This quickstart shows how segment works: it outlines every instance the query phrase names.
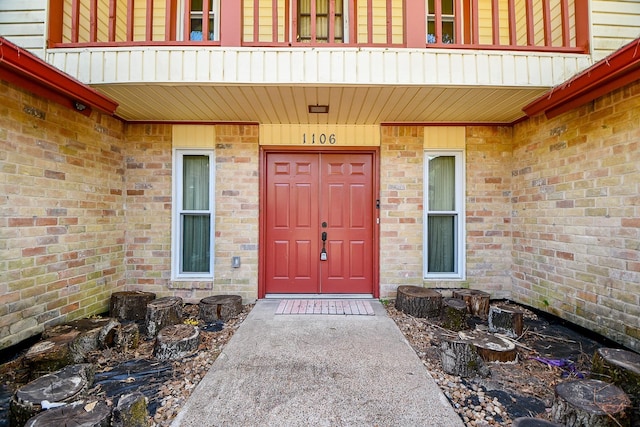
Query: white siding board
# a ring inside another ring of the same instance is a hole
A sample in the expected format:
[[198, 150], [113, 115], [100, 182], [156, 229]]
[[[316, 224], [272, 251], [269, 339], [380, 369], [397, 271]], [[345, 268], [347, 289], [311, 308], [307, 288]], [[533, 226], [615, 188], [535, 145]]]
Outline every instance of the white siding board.
[[207, 79], [213, 82], [220, 81], [224, 81], [224, 52], [219, 50], [210, 53], [209, 75]]
[[528, 68], [527, 57], [518, 55], [514, 58], [515, 62], [515, 81], [516, 85], [521, 86], [525, 86], [529, 84], [528, 73]]
[[233, 80], [237, 80], [237, 51], [225, 51], [223, 65], [223, 81]]
[[504, 80], [503, 73], [502, 61], [502, 57], [494, 55], [488, 55], [489, 74], [490, 84], [493, 85], [501, 85]]
[[465, 74], [465, 70], [463, 66], [463, 62], [464, 60], [463, 56], [459, 55], [453, 55], [448, 58], [450, 59], [451, 79], [452, 84], [460, 85], [464, 85]]
[[440, 54], [436, 54], [436, 71], [437, 81], [443, 84], [451, 84], [451, 77], [450, 58], [448, 54], [442, 54], [438, 53]]
[[143, 77], [142, 81], [147, 82], [152, 82], [156, 80], [155, 59], [156, 61], [155, 55], [155, 51], [149, 50], [143, 50], [143, 63], [145, 64], [143, 73]]
[[384, 70], [384, 63], [383, 56], [382, 52], [376, 50], [369, 53], [369, 57], [370, 61], [369, 70], [369, 75], [368, 77], [371, 82], [375, 84], [380, 84], [384, 83], [384, 73], [380, 71]]
[[[344, 79], [345, 83], [353, 83], [357, 82], [357, 75], [358, 77], [357, 68], [357, 56], [356, 52], [352, 51], [346, 51], [344, 57]], [[300, 79], [296, 79], [296, 81], [302, 81], [302, 76]], [[301, 71], [301, 77], [303, 74]]]
[[[331, 65], [330, 72], [330, 82], [340, 82], [344, 81], [345, 76], [344, 69], [344, 55], [342, 51], [333, 53], [330, 61]], [[291, 68], [286, 66], [289, 64], [283, 64], [284, 68], [290, 69]]]
[[491, 84], [490, 70], [488, 56], [484, 55], [476, 57], [477, 67], [477, 84], [483, 85], [487, 85]]
[[144, 71], [145, 65], [143, 52], [139, 51], [135, 51], [131, 53], [129, 60], [130, 67], [129, 76], [129, 81], [134, 82], [143, 81]]
[[0, 36], [40, 57], [45, 57], [45, 37], [46, 27], [45, 23], [46, 17], [46, 8], [47, 4], [46, 0], [25, 0], [21, 1], [11, 0], [0, 0]]
[[317, 55], [312, 51], [306, 51], [305, 54], [304, 64], [305, 70], [305, 81], [311, 79], [315, 81], [318, 81]]
[[640, 1], [634, 0], [629, 1], [619, 0], [592, 0], [591, 5], [592, 45], [593, 58], [594, 62], [607, 56], [624, 45], [632, 41], [640, 36]]
[[195, 82], [197, 79], [197, 51], [185, 51], [183, 59], [183, 69], [184, 69], [183, 73], [184, 75], [183, 80], [189, 82]]
[[[90, 81], [107, 81], [105, 77], [104, 70], [104, 65], [105, 61], [103, 52], [97, 52], [85, 51], [79, 63], [82, 64], [86, 62], [90, 62], [90, 66], [86, 70], [89, 76]], [[85, 67], [80, 66], [80, 70]], [[83, 81], [88, 81], [86, 80], [80, 80]]]
[[[31, 23], [27, 24], [23, 23], [13, 23], [0, 25], [0, 31], [2, 36], [8, 39], [19, 39], [23, 41], [30, 39], [33, 40], [42, 40], [42, 36], [44, 33], [45, 27], [43, 23]], [[20, 45], [23, 47], [26, 45]]]
[[45, 9], [45, 0], [0, 0], [0, 10], [27, 11], [37, 9]]
[[501, 62], [502, 68], [502, 84], [506, 86], [516, 86], [516, 78], [515, 59], [512, 55], [503, 57]]
[[[251, 73], [253, 56], [251, 52], [247, 51], [240, 51], [237, 53], [237, 57], [236, 61], [237, 63], [236, 74], [237, 72], [236, 80], [240, 82], [251, 82]], [[271, 67], [276, 74], [279, 70], [278, 63], [274, 61]], [[277, 60], [277, 57], [272, 59]]]

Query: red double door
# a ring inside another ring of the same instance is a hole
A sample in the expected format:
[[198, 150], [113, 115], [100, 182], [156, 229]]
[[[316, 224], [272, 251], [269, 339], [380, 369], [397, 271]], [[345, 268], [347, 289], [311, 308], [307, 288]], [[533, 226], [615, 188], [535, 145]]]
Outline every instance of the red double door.
[[374, 228], [375, 202], [373, 180], [373, 153], [266, 153], [265, 212], [264, 259], [265, 293], [324, 294], [354, 293], [361, 294], [374, 294]]

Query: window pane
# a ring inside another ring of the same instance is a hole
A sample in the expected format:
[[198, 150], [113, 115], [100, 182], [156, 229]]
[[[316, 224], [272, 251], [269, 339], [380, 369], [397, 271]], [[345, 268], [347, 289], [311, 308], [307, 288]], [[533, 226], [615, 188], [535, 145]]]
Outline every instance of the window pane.
[[184, 155], [183, 160], [183, 210], [209, 210], [209, 157], [202, 155]]
[[210, 219], [209, 215], [184, 215], [182, 218], [182, 233], [181, 272], [186, 273], [209, 272], [210, 266]]
[[455, 216], [429, 216], [428, 219], [427, 237], [428, 241], [428, 254], [427, 269], [429, 273], [451, 273], [455, 272]]
[[429, 185], [429, 191], [428, 195], [429, 203], [429, 211], [451, 211], [455, 210], [455, 157], [451, 156], [438, 156], [429, 158], [429, 175], [428, 179]]

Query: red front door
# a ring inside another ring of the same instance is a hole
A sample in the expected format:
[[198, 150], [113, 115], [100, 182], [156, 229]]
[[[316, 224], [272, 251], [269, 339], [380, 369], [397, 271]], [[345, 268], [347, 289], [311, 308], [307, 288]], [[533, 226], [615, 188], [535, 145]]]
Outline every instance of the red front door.
[[267, 294], [278, 293], [346, 293], [373, 294], [374, 278], [374, 225], [373, 153], [267, 153], [266, 157], [265, 250], [265, 290]]

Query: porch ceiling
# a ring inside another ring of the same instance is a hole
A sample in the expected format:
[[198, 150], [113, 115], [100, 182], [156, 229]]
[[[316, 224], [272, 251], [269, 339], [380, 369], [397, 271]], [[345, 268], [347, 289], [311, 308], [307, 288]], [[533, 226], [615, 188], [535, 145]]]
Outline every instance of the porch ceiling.
[[[546, 87], [515, 87], [405, 86], [251, 85], [215, 85], [198, 83], [184, 84], [113, 84], [95, 85], [94, 88], [118, 102], [117, 116], [129, 121], [216, 122], [254, 122], [268, 124], [300, 123], [305, 124], [354, 124], [405, 123], [510, 123], [524, 116], [522, 108], [547, 91]], [[329, 114], [309, 114], [308, 105], [329, 105]]]

